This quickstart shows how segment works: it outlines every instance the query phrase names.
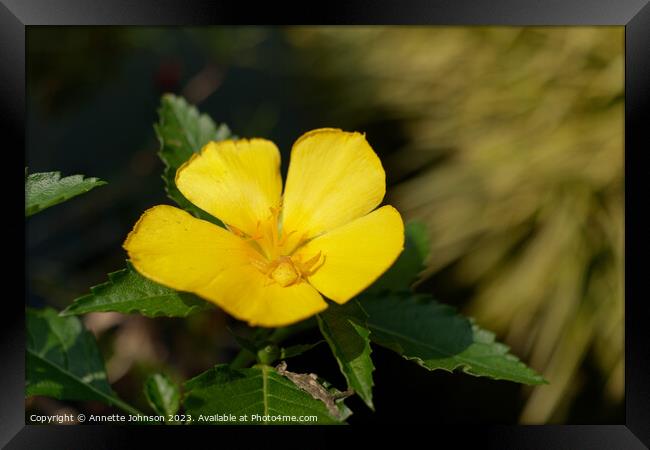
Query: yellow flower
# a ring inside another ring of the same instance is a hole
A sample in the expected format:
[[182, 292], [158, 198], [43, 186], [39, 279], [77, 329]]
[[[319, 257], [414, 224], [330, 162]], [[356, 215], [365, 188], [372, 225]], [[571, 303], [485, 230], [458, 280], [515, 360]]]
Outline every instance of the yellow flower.
[[177, 170], [176, 186], [189, 201], [222, 221], [227, 229], [199, 219], [180, 209], [163, 204], [145, 211], [123, 244], [134, 266], [143, 275], [173, 289], [194, 293], [216, 304], [231, 315], [250, 324], [271, 327], [287, 325], [309, 317], [327, 308], [323, 295], [342, 305], [367, 287], [389, 268], [403, 249], [404, 229], [400, 214], [391, 205], [375, 209], [385, 195], [385, 173], [379, 159], [362, 134], [332, 129], [317, 129], [305, 134], [294, 143], [284, 193], [280, 171], [280, 154], [274, 143], [263, 139], [212, 141]]

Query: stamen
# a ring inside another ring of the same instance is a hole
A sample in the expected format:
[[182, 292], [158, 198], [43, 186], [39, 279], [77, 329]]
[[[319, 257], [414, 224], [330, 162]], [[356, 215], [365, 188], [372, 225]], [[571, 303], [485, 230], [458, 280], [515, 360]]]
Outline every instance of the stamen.
[[294, 230], [287, 233], [283, 233], [282, 232], [281, 237], [278, 243], [279, 246], [283, 246], [287, 243], [287, 239], [293, 234], [296, 233], [296, 230]]
[[320, 258], [322, 253], [319, 251], [316, 255], [303, 263], [302, 265], [306, 270], [310, 270], [314, 264], [315, 265], [318, 262]]
[[300, 269], [301, 275], [303, 277], [308, 277], [314, 274], [325, 262], [325, 258], [319, 250], [318, 254], [317, 254], [306, 261], [298, 264]]
[[279, 218], [282, 212], [281, 206], [271, 206], [269, 210], [269, 215], [261, 221], [257, 221], [254, 234], [250, 236], [235, 227], [227, 226], [229, 230], [246, 241], [251, 247], [250, 264], [267, 277], [266, 286], [276, 283], [283, 287], [291, 286], [314, 274], [324, 263], [324, 257], [320, 252], [302, 263], [300, 255], [292, 256], [296, 250], [308, 242], [306, 234], [297, 235], [297, 230], [286, 231], [281, 229]]

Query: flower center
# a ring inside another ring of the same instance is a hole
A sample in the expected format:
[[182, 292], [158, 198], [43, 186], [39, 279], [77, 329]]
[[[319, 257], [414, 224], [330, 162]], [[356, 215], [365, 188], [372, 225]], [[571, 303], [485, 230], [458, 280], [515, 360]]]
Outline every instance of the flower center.
[[271, 208], [270, 214], [266, 221], [259, 222], [254, 235], [248, 235], [234, 227], [228, 225], [229, 230], [249, 243], [250, 247], [250, 263], [262, 273], [268, 277], [271, 283], [275, 282], [284, 288], [298, 283], [315, 273], [324, 262], [324, 258], [320, 252], [303, 261], [301, 255], [295, 253], [307, 240], [294, 231], [282, 230], [279, 219], [281, 208]]
[[282, 287], [286, 287], [295, 283], [300, 277], [300, 275], [297, 269], [292, 262], [290, 257], [285, 256], [281, 257], [276, 267], [270, 272], [270, 277]]

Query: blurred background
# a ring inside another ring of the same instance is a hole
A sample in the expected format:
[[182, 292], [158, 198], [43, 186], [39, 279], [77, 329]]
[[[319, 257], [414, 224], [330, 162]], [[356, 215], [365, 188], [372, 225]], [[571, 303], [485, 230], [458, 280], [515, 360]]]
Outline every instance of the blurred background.
[[[624, 27], [384, 27], [211, 27], [207, 28], [27, 27], [27, 165], [30, 172], [51, 171], [100, 177], [110, 184], [27, 219], [28, 304], [63, 308], [126, 264], [121, 243], [144, 209], [159, 203], [172, 203], [165, 197], [153, 126], [162, 92], [179, 93], [241, 137], [269, 137], [283, 150], [285, 171], [291, 143], [304, 132], [321, 126], [363, 131], [382, 159], [388, 178], [387, 201], [399, 208], [405, 219], [425, 222], [431, 241], [431, 254], [417, 289], [455, 306], [510, 345], [514, 353], [549, 379], [550, 385], [533, 388], [446, 372], [429, 372], [382, 349], [374, 349], [376, 414], [371, 412], [355, 397], [347, 401], [355, 413], [348, 422], [509, 423], [624, 423], [623, 292], [623, 159]], [[111, 382], [120, 396], [149, 412], [140, 387], [150, 371], [163, 370], [179, 382], [233, 357], [239, 348], [226, 328], [240, 325], [216, 310], [181, 319], [153, 319], [109, 313], [85, 315], [85, 324], [98, 336]], [[345, 383], [326, 345], [289, 361], [290, 371], [315, 372], [342, 388]], [[77, 410], [105, 412], [107, 407], [93, 403], [65, 403], [38, 397], [27, 400], [27, 412]], [[295, 344], [315, 341], [317, 334], [294, 337]]]

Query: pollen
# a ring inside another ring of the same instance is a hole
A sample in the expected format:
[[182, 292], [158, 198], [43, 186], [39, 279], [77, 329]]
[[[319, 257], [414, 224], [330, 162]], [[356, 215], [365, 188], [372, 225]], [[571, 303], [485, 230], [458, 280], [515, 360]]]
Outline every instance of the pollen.
[[292, 262], [290, 258], [286, 257], [280, 260], [275, 268], [271, 271], [270, 277], [281, 286], [284, 287], [290, 286], [300, 279], [300, 275], [298, 271]]

